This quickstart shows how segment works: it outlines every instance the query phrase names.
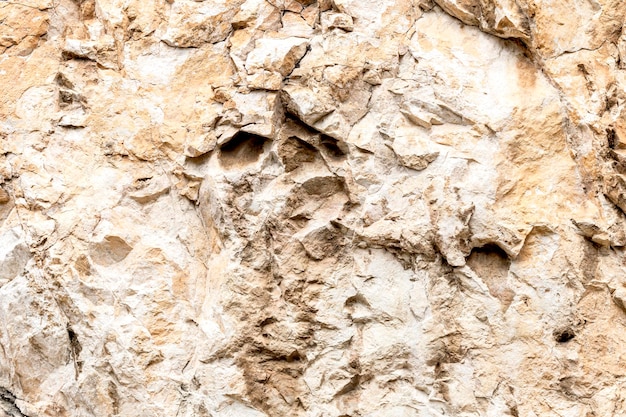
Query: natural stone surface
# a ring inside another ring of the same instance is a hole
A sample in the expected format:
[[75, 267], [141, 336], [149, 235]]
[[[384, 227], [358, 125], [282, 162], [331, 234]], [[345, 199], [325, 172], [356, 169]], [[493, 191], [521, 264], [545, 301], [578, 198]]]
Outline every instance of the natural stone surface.
[[625, 416], [626, 300], [626, 2], [557, 0], [220, 0], [28, 0], [0, 2], [0, 401], [0, 416], [317, 416]]

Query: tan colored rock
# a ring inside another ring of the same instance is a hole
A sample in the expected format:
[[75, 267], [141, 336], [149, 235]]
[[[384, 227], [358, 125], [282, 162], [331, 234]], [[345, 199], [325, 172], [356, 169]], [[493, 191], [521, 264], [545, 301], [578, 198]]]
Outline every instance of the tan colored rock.
[[10, 197], [9, 195], [4, 189], [0, 188], [0, 204], [5, 204], [9, 202], [10, 201]]
[[279, 90], [282, 84], [283, 78], [289, 74], [294, 68], [298, 61], [302, 58], [306, 51], [308, 43], [306, 39], [298, 38], [287, 38], [285, 39], [258, 39], [255, 43], [254, 47], [247, 56], [245, 67], [248, 73], [248, 82], [250, 87], [258, 89]]
[[322, 28], [327, 31], [337, 28], [347, 31], [351, 31], [354, 29], [354, 25], [353, 20], [351, 16], [343, 13], [326, 12], [321, 15], [321, 20]]
[[28, 2], [24, 3], [18, 3], [4, 2], [0, 7], [0, 21], [2, 21], [0, 28], [0, 49], [4, 54], [11, 55], [27, 56], [37, 47], [40, 40], [47, 33], [49, 26], [49, 17], [45, 10], [51, 5], [29, 5]]
[[626, 416], [622, 378], [625, 340], [626, 148], [624, 1], [394, 0], [270, 0], [206, 1], [28, 0], [22, 3], [0, 2], [0, 244], [0, 414], [31, 416], [481, 416]]
[[233, 4], [223, 0], [216, 2], [199, 2], [191, 0], [181, 0], [173, 3], [169, 12], [169, 18], [167, 22], [167, 27], [160, 40], [171, 46], [184, 48], [189, 47], [197, 47], [207, 43], [215, 43], [225, 40], [232, 30], [230, 21], [235, 16], [238, 4], [243, 3], [243, 0], [239, 0]]

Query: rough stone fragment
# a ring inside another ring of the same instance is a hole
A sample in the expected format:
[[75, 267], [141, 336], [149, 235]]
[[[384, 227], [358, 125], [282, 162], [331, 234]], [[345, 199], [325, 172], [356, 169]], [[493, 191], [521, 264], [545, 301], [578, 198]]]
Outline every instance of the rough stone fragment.
[[323, 30], [327, 31], [336, 28], [341, 29], [347, 31], [352, 31], [354, 28], [353, 20], [351, 16], [341, 13], [326, 12], [321, 15], [321, 22]]
[[180, 0], [172, 4], [166, 29], [161, 38], [166, 43], [171, 46], [186, 48], [191, 47], [198, 47], [206, 43], [215, 43], [225, 40], [232, 30], [231, 21], [237, 10], [237, 6], [244, 1], [240, 0], [233, 3], [223, 0], [215, 2], [198, 2], [190, 0]]
[[0, 237], [1, 244], [0, 249], [0, 286], [5, 284], [19, 275], [24, 272], [24, 268], [31, 257], [29, 249], [19, 229], [10, 229], [3, 233]]
[[619, 174], [615, 174], [605, 179], [604, 184], [605, 193], [608, 198], [612, 202], [623, 211], [626, 211], [626, 180], [624, 180], [623, 176]]
[[163, 175], [155, 178], [140, 179], [140, 182], [147, 182], [147, 184], [138, 185], [139, 189], [130, 193], [129, 196], [136, 201], [142, 204], [146, 204], [155, 200], [162, 195], [167, 193], [170, 189], [170, 183], [168, 177]]
[[67, 39], [64, 46], [63, 51], [64, 56], [69, 59], [75, 58], [84, 59], [96, 60], [96, 47], [95, 42], [91, 41], [83, 41], [76, 39]]
[[247, 55], [245, 66], [249, 75], [248, 79], [252, 88], [261, 88], [273, 90], [278, 90], [282, 83], [284, 77], [290, 73], [306, 51], [308, 40], [300, 38], [288, 38], [284, 39], [259, 39], [255, 43], [254, 49]]
[[0, 204], [5, 204], [9, 202], [10, 201], [10, 197], [9, 195], [4, 189], [0, 188]]
[[39, 9], [37, 5], [32, 5], [25, 3], [3, 2], [0, 6], [0, 21], [2, 21], [2, 25], [0, 25], [0, 50], [8, 55], [29, 55], [36, 47], [41, 37], [45, 36], [49, 28], [50, 20], [48, 15], [44, 10], [46, 7], [42, 5]]
[[104, 265], [108, 265], [122, 261], [132, 249], [123, 239], [118, 236], [106, 236], [102, 241], [93, 245], [91, 256], [97, 264]]

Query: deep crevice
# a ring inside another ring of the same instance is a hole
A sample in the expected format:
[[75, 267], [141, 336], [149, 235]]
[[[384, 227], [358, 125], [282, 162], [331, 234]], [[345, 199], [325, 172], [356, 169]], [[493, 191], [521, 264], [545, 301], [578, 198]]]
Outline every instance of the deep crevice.
[[607, 128], [606, 130], [607, 138], [607, 142], [610, 149], [615, 149], [618, 143], [615, 130], [612, 128]]
[[67, 329], [68, 337], [70, 344], [70, 348], [72, 359], [74, 363], [77, 378], [81, 371], [82, 373], [82, 369], [83, 361], [79, 360], [80, 354], [82, 350], [82, 346], [79, 340], [77, 335], [72, 328], [68, 326]]

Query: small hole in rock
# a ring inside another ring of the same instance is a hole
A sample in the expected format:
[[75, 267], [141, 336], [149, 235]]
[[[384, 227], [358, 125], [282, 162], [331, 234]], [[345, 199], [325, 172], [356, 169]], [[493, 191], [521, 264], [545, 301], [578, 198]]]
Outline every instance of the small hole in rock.
[[569, 341], [575, 337], [575, 334], [573, 330], [568, 328], [569, 329], [566, 329], [555, 331], [554, 335], [555, 339], [558, 343], [565, 343]]
[[496, 244], [490, 243], [481, 247], [473, 248], [470, 254], [467, 258], [467, 265], [476, 273], [484, 279], [495, 282], [501, 283], [506, 281], [511, 262], [505, 251]]
[[320, 139], [320, 143], [324, 148], [331, 156], [336, 158], [340, 158], [345, 156], [345, 152], [340, 148], [338, 140], [327, 135], [322, 134]]
[[494, 255], [496, 256], [504, 261], [508, 261], [508, 256], [506, 252], [498, 245], [494, 243], [489, 243], [481, 247], [473, 248], [471, 253], [484, 254]]
[[268, 139], [258, 135], [240, 131], [228, 142], [221, 146], [220, 151], [220, 160], [223, 165], [228, 166], [248, 164], [256, 162], [263, 152], [265, 144], [268, 140]]

